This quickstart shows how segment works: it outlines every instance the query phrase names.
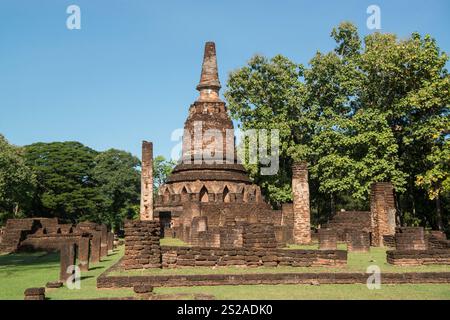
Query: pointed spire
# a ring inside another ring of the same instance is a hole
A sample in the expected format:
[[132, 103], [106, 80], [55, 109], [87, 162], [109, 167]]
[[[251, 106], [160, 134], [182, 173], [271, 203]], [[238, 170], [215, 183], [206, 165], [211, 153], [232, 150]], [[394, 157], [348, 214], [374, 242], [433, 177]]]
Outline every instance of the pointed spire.
[[218, 93], [221, 87], [218, 75], [217, 59], [216, 55], [215, 42], [206, 42], [204, 54], [202, 69], [200, 82], [197, 87], [197, 89], [200, 93], [201, 97], [205, 96], [210, 96], [212, 92], [218, 99]]

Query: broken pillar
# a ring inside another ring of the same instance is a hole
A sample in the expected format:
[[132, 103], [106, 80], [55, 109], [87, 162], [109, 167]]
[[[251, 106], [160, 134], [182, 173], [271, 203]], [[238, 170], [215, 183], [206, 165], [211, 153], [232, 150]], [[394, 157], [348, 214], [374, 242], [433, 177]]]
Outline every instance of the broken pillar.
[[392, 183], [388, 182], [378, 182], [372, 184], [371, 189], [370, 201], [371, 211], [372, 235], [372, 245], [375, 246], [380, 247], [384, 246], [383, 236], [395, 236], [396, 220], [396, 212], [394, 196], [394, 189]]
[[92, 263], [99, 263], [100, 261], [101, 241], [101, 231], [92, 231], [91, 249], [91, 253], [90, 260]]
[[73, 273], [72, 271], [71, 273], [69, 267], [75, 265], [75, 245], [72, 243], [68, 244], [66, 243], [61, 245], [60, 250], [60, 281], [65, 282], [66, 282]]
[[114, 245], [114, 233], [112, 232], [108, 232], [108, 248], [107, 246], [108, 251], [108, 255], [112, 254], [113, 253]]
[[108, 252], [108, 235], [107, 226], [103, 224], [100, 226], [101, 236], [101, 255], [100, 253], [101, 258], [103, 258], [107, 256]]
[[78, 246], [78, 260], [80, 271], [88, 271], [89, 269], [89, 254], [90, 242], [90, 238], [86, 236], [87, 237], [84, 236], [80, 238]]
[[141, 187], [140, 219], [142, 221], [150, 221], [154, 219], [153, 214], [153, 146], [152, 142], [143, 141], [142, 146]]
[[310, 212], [309, 191], [307, 162], [296, 162], [292, 167], [292, 181], [293, 203], [293, 218], [294, 222], [293, 229], [294, 244], [309, 244], [311, 241], [310, 218]]

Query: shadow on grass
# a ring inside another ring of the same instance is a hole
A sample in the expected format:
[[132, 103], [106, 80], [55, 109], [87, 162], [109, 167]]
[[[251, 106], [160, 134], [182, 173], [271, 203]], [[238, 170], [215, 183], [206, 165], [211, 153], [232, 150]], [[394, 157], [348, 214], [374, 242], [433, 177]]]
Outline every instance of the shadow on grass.
[[50, 253], [41, 252], [37, 253], [18, 253], [0, 256], [0, 271], [4, 267], [27, 267], [31, 266], [36, 267], [40, 265], [47, 265], [53, 263], [58, 263], [60, 259], [59, 257], [59, 253]]

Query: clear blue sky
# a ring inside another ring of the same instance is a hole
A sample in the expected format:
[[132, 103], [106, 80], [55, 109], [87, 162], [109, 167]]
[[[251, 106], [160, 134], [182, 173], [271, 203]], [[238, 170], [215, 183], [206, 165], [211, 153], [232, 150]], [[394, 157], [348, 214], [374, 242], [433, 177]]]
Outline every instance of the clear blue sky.
[[[366, 27], [367, 7], [373, 3], [381, 6], [382, 32], [393, 32], [404, 38], [414, 31], [434, 36], [443, 50], [450, 52], [449, 22], [450, 0], [411, 1], [403, 0], [276, 1], [252, 0], [167, 0], [163, 1], [139, 0], [39, 0], [0, 0], [0, 132], [13, 144], [24, 145], [40, 141], [79, 141], [97, 150], [116, 148], [126, 150], [140, 157], [140, 144], [143, 139], [154, 141], [155, 153], [168, 156], [175, 143], [170, 140], [171, 131], [182, 127], [190, 105], [197, 97], [196, 86], [199, 80], [204, 41], [216, 41], [221, 81], [225, 86], [228, 72], [243, 65], [255, 53], [271, 56], [279, 53], [305, 65], [317, 50], [325, 51], [332, 50], [333, 42], [329, 36], [331, 29], [342, 21], [349, 20], [357, 24], [363, 34], [373, 32]], [[71, 3], [81, 7], [81, 30], [66, 29], [67, 8]]]

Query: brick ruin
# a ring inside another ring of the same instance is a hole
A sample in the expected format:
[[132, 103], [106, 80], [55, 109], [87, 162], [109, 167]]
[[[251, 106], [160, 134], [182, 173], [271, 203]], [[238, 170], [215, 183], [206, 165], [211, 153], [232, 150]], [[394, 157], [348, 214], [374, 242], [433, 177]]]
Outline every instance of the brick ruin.
[[395, 241], [395, 249], [387, 252], [387, 260], [389, 264], [404, 266], [441, 264], [450, 265], [450, 240], [447, 240], [444, 232], [432, 231], [427, 235], [422, 227], [403, 227], [397, 229], [394, 237]]
[[[311, 234], [308, 171], [307, 162], [295, 162], [292, 167], [292, 189], [293, 203], [283, 204], [281, 210], [274, 210], [264, 199], [258, 186], [252, 183], [245, 169], [235, 158], [230, 161], [224, 153], [236, 155], [233, 124], [227, 112], [226, 104], [220, 98], [219, 93], [221, 85], [219, 80], [215, 44], [209, 41], [205, 46], [200, 82], [197, 87], [200, 97], [191, 105], [184, 126], [181, 158], [164, 185], [160, 186], [156, 195], [153, 212], [143, 214], [151, 211], [151, 206], [145, 205], [153, 200], [148, 196], [152, 194], [149, 171], [151, 167], [152, 143], [143, 142], [142, 198], [145, 198], [141, 204], [141, 220], [159, 220], [161, 236], [166, 237], [176, 237], [192, 245], [205, 247], [244, 246], [244, 228], [250, 224], [271, 224], [275, 237], [276, 246], [280, 247], [289, 244], [308, 244], [320, 234]], [[337, 242], [348, 242], [351, 248], [357, 251], [367, 251], [367, 238], [371, 246], [392, 246], [395, 241], [395, 205], [393, 184], [386, 182], [378, 182], [371, 185], [370, 204], [370, 211], [349, 211], [337, 212], [334, 216], [323, 228], [333, 230], [336, 234]], [[214, 130], [219, 137], [207, 137], [208, 130]], [[202, 139], [196, 139], [199, 133]]]
[[142, 146], [142, 158], [141, 181], [141, 195], [140, 216], [140, 220], [145, 221], [149, 221], [153, 220], [153, 156], [153, 145], [151, 142], [143, 141]]
[[311, 242], [310, 210], [309, 195], [308, 172], [306, 162], [301, 162], [299, 163], [295, 163], [292, 168], [292, 180], [293, 202], [293, 216], [294, 220], [293, 231], [294, 244], [307, 244]]
[[[155, 200], [154, 219], [159, 221], [162, 235], [166, 237], [177, 237], [190, 244], [212, 247], [218, 247], [230, 244], [243, 246], [244, 225], [257, 223], [262, 224], [271, 224], [278, 244], [292, 243], [294, 239], [294, 211], [292, 205], [283, 206], [282, 210], [273, 210], [265, 201], [261, 193], [260, 187], [252, 183], [243, 165], [238, 162], [235, 145], [233, 124], [227, 112], [226, 104], [219, 98], [220, 83], [218, 74], [215, 44], [209, 41], [205, 46], [200, 82], [197, 87], [200, 97], [190, 106], [189, 114], [184, 126], [184, 130], [181, 160], [172, 172], [165, 184], [159, 187]], [[304, 224], [303, 229], [303, 242], [307, 242], [309, 231], [309, 197], [307, 183], [303, 182], [304, 194], [295, 196], [302, 197], [303, 217]], [[218, 137], [209, 137], [208, 133], [212, 131], [218, 133]], [[226, 156], [230, 154], [234, 156], [231, 160]], [[201, 139], [196, 138], [200, 133]]]
[[377, 182], [371, 186], [370, 203], [371, 210], [372, 242], [374, 246], [384, 246], [384, 236], [391, 236], [395, 234], [396, 222], [396, 210], [394, 196], [394, 191], [392, 183]]

